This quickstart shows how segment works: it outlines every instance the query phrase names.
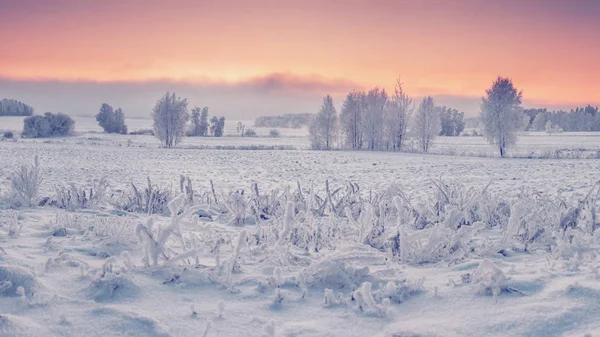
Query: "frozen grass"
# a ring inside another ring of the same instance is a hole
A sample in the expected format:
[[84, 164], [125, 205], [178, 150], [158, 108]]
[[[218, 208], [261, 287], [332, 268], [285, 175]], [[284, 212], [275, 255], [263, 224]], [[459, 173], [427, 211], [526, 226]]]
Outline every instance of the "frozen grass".
[[[598, 160], [544, 160], [447, 157], [428, 155], [352, 152], [170, 150], [140, 147], [85, 146], [67, 142], [50, 144], [26, 142], [0, 144], [0, 172], [5, 176], [34, 155], [39, 155], [44, 179], [41, 196], [52, 196], [55, 187], [76, 183], [75, 195], [92, 185], [95, 177], [109, 176], [105, 195], [132, 195], [130, 184], [158, 186], [168, 190], [168, 210], [151, 216], [143, 209], [123, 213], [111, 198], [65, 209], [51, 206], [0, 211], [0, 335], [71, 335], [220, 336], [346, 336], [583, 335], [600, 331], [598, 303], [599, 203]], [[138, 187], [139, 205], [146, 205], [143, 189]], [[10, 182], [3, 178], [1, 188], [9, 187]]]

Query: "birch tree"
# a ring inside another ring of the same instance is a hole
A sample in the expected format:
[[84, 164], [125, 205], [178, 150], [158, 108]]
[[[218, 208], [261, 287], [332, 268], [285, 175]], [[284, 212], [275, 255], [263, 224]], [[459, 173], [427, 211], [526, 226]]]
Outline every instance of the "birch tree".
[[436, 136], [439, 135], [441, 129], [439, 111], [435, 106], [433, 98], [431, 96], [427, 96], [422, 101], [417, 111], [415, 118], [415, 129], [422, 152], [428, 152]]
[[403, 84], [398, 77], [395, 86], [394, 94], [388, 104], [386, 116], [386, 127], [389, 129], [387, 133], [390, 138], [391, 148], [396, 151], [401, 149], [406, 136], [407, 130], [412, 116], [413, 108], [412, 100], [403, 89]]
[[365, 92], [354, 91], [349, 93], [343, 103], [340, 115], [340, 124], [344, 137], [344, 141], [345, 147], [354, 150], [360, 150], [363, 145], [363, 135], [361, 127], [362, 122], [365, 98]]
[[377, 150], [382, 149], [384, 134], [384, 114], [388, 98], [386, 91], [378, 88], [374, 88], [367, 93], [365, 99], [365, 103], [366, 105], [364, 117], [362, 121], [362, 128], [368, 150]]
[[493, 83], [492, 87], [486, 90], [486, 97], [482, 98], [480, 118], [484, 127], [484, 134], [490, 144], [497, 146], [501, 157], [505, 157], [507, 148], [515, 144], [517, 140], [517, 132], [521, 126], [522, 116], [522, 91], [518, 91], [510, 79], [506, 78], [498, 77]]
[[309, 131], [311, 142], [312, 149], [323, 150], [329, 150], [333, 148], [336, 134], [337, 124], [337, 112], [334, 106], [333, 101], [331, 96], [328, 95], [323, 99], [323, 103], [319, 111], [312, 121], [309, 127]]
[[164, 147], [172, 148], [178, 144], [184, 136], [186, 124], [189, 118], [189, 115], [187, 107], [187, 99], [177, 97], [174, 92], [171, 94], [167, 92], [162, 98], [158, 100], [152, 112], [153, 125], [155, 134], [156, 136]]

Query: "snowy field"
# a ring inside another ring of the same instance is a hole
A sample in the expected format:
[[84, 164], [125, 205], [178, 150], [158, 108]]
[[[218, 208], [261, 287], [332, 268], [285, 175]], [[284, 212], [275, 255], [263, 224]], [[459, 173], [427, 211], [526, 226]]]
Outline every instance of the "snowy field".
[[[181, 149], [160, 149], [155, 138], [144, 136], [106, 136], [91, 128], [78, 137], [0, 142], [0, 195], [9, 195], [11, 172], [39, 157], [43, 179], [39, 199], [49, 198], [45, 207], [0, 210], [0, 336], [503, 336], [594, 336], [600, 334], [600, 238], [596, 237], [600, 159], [509, 159], [371, 152], [320, 152], [297, 150], [216, 150], [214, 146], [279, 145], [303, 149], [309, 145], [296, 129], [278, 139], [226, 137], [186, 140]], [[600, 150], [600, 137], [593, 134], [529, 135], [520, 138], [522, 152], [564, 149]], [[136, 184], [143, 209], [147, 176], [153, 183], [152, 204], [165, 201], [155, 195], [166, 193], [171, 206], [151, 216], [130, 206], [136, 202], [130, 183]], [[477, 152], [490, 150], [481, 137], [440, 138], [436, 147]], [[103, 193], [97, 182], [105, 175], [109, 185]], [[184, 182], [181, 194], [180, 175], [188, 176], [194, 192]], [[85, 187], [86, 203], [77, 198]], [[86, 192], [93, 186], [94, 198]]]

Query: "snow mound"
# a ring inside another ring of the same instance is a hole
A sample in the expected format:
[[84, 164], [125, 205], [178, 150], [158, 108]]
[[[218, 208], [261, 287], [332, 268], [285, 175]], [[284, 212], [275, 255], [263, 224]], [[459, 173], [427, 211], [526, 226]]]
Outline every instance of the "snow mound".
[[111, 329], [105, 330], [106, 335], [123, 335], [124, 332], [133, 332], [137, 336], [148, 336], [165, 337], [170, 336], [161, 325], [161, 324], [154, 319], [150, 317], [140, 315], [133, 312], [123, 311], [113, 308], [104, 307], [91, 310], [90, 313], [92, 317], [93, 324], [98, 324], [104, 328], [108, 327], [112, 327], [112, 332]]
[[117, 300], [130, 299], [136, 297], [141, 289], [131, 280], [131, 278], [124, 274], [108, 274], [104, 276], [95, 278], [86, 289], [87, 295], [96, 302], [105, 302]]
[[502, 290], [506, 285], [506, 281], [507, 279], [503, 271], [491, 262], [487, 260], [483, 260], [472, 276], [471, 283], [478, 287], [478, 293], [486, 295], [491, 295], [498, 296]]
[[0, 317], [0, 336], [11, 336], [15, 337], [28, 336], [46, 336], [51, 335], [50, 331], [42, 326], [38, 324], [34, 321], [25, 317], [7, 314], [2, 314]]
[[31, 297], [34, 293], [37, 283], [35, 275], [25, 268], [17, 266], [5, 265], [7, 266], [0, 266], [0, 296], [18, 296], [17, 291], [19, 287], [23, 288], [27, 297]]
[[327, 288], [336, 290], [343, 289], [347, 289], [352, 290], [357, 288], [362, 284], [367, 281], [373, 284], [388, 283], [386, 282], [398, 278], [399, 271], [385, 268], [386, 259], [384, 254], [366, 245], [355, 244], [340, 247], [338, 252], [333, 253], [306, 268], [303, 273], [308, 287], [315, 288]]

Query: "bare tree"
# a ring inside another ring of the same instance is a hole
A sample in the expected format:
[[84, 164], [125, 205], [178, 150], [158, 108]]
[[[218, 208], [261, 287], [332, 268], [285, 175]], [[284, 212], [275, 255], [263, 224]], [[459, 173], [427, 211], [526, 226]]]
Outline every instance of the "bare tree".
[[323, 103], [319, 111], [312, 121], [309, 127], [309, 131], [311, 140], [311, 145], [313, 149], [324, 150], [329, 150], [334, 146], [334, 142], [337, 126], [337, 112], [334, 106], [333, 101], [331, 96], [327, 95], [323, 100]]
[[414, 109], [411, 98], [406, 93], [403, 89], [403, 84], [400, 78], [398, 78], [395, 87], [394, 94], [388, 104], [386, 116], [386, 125], [392, 146], [392, 150], [399, 150], [401, 149], [406, 136], [408, 126]]
[[382, 148], [384, 134], [383, 130], [384, 124], [384, 118], [385, 110], [388, 98], [386, 91], [375, 87], [366, 94], [365, 102], [366, 106], [365, 113], [362, 123], [363, 132], [368, 150], [377, 150]]
[[170, 148], [176, 146], [184, 136], [186, 124], [189, 118], [189, 114], [187, 108], [187, 100], [176, 96], [175, 94], [166, 93], [162, 98], [158, 100], [152, 112], [152, 116], [154, 123], [154, 132], [161, 142], [163, 146]]
[[430, 96], [426, 96], [423, 100], [418, 109], [415, 118], [415, 129], [422, 151], [427, 153], [436, 136], [439, 135], [441, 129], [440, 122], [439, 111], [435, 106], [433, 98]]
[[505, 157], [507, 148], [517, 143], [517, 131], [520, 129], [522, 121], [522, 91], [517, 90], [509, 78], [498, 77], [492, 85], [492, 87], [486, 90], [487, 97], [482, 98], [480, 118], [484, 127], [484, 133], [489, 143], [497, 146], [499, 150], [501, 157]]
[[237, 124], [237, 125], [236, 129], [238, 133], [240, 133], [243, 138], [244, 136], [245, 124], [243, 124], [240, 120]]
[[340, 115], [340, 126], [343, 133], [345, 146], [353, 150], [360, 150], [363, 145], [363, 136], [361, 126], [361, 121], [363, 117], [365, 104], [365, 93], [363, 92], [354, 91], [349, 93], [343, 103]]

